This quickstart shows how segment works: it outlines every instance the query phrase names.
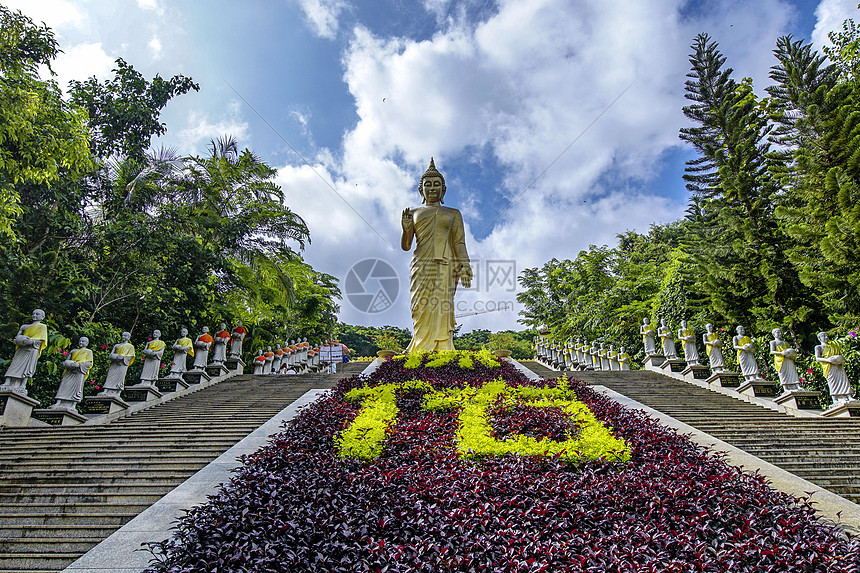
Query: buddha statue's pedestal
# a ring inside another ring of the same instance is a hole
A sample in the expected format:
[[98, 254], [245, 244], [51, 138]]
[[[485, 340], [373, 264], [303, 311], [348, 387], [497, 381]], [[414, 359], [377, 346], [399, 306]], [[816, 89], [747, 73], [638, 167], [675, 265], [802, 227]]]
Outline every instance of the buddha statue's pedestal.
[[121, 396], [124, 401], [133, 403], [138, 402], [143, 402], [158, 399], [164, 395], [157, 389], [155, 385], [147, 384], [139, 384], [127, 387], [123, 390]]
[[681, 373], [685, 380], [691, 381], [696, 380], [706, 381], [710, 376], [710, 370], [708, 367], [701, 365], [688, 365]]
[[39, 401], [14, 391], [4, 390], [0, 392], [0, 426], [17, 427], [28, 426], [34, 407], [39, 405]]
[[184, 389], [190, 385], [183, 379], [178, 377], [172, 377], [168, 376], [168, 377], [158, 379], [156, 383], [156, 387], [158, 391], [163, 393], [176, 392], [178, 388]]
[[89, 417], [94, 417], [112, 414], [128, 409], [129, 405], [118, 396], [91, 396], [83, 398], [82, 406], [83, 414]]
[[212, 379], [220, 379], [228, 375], [230, 371], [228, 369], [224, 364], [211, 364], [206, 367], [205, 371], [208, 376]]
[[815, 391], [799, 390], [785, 392], [774, 399], [774, 402], [789, 409], [807, 411], [816, 411], [821, 412], [821, 406], [819, 401], [820, 393]]
[[738, 393], [752, 397], [772, 399], [777, 398], [777, 385], [770, 381], [760, 378], [756, 378], [756, 379], [745, 381], [741, 383], [737, 390]]
[[705, 380], [706, 383], [719, 386], [725, 388], [730, 388], [737, 389], [741, 384], [741, 377], [739, 373], [727, 371], [722, 371], [724, 372], [715, 373]]
[[665, 357], [661, 354], [652, 354], [646, 356], [642, 362], [642, 365], [647, 368], [650, 366], [658, 368], [666, 361]]
[[202, 382], [206, 382], [210, 380], [209, 375], [205, 371], [201, 370], [191, 370], [183, 373], [183, 378], [187, 384], [199, 384]]
[[45, 409], [34, 409], [32, 413], [32, 418], [50, 425], [58, 426], [77, 425], [87, 421], [87, 417], [75, 411], [64, 409], [58, 409], [49, 408]]
[[242, 359], [233, 357], [235, 358], [228, 358], [224, 364], [228, 371], [234, 375], [242, 375], [244, 372], [244, 368], [246, 365]]
[[860, 401], [856, 400], [851, 400], [851, 401], [843, 403], [838, 406], [830, 408], [823, 413], [823, 416], [828, 418], [835, 417], [860, 417]]

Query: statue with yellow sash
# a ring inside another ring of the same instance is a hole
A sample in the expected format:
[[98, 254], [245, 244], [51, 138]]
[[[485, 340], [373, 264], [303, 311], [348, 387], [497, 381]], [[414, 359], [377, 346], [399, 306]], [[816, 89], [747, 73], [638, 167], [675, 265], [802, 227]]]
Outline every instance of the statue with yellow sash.
[[631, 357], [626, 351], [625, 347], [621, 346], [618, 353], [617, 357], [619, 365], [619, 370], [624, 371], [630, 370], [630, 365]]
[[818, 337], [821, 344], [815, 347], [815, 358], [821, 364], [828, 386], [829, 392], [833, 401], [831, 408], [835, 408], [842, 404], [852, 400], [852, 389], [844, 367], [845, 361], [842, 350], [839, 344], [830, 341], [826, 332], [819, 332]]
[[128, 368], [133, 362], [135, 358], [135, 347], [129, 342], [131, 336], [129, 332], [123, 332], [121, 335], [121, 341], [114, 346], [109, 356], [110, 364], [102, 392], [99, 393], [100, 396], [119, 396], [125, 386], [125, 379]]
[[656, 331], [654, 327], [649, 324], [649, 320], [647, 317], [642, 320], [642, 325], [640, 328], [640, 333], [642, 336], [644, 349], [646, 356], [658, 354], [656, 347]]
[[678, 339], [683, 345], [684, 358], [688, 365], [697, 366], [699, 365], [699, 355], [696, 343], [696, 335], [694, 330], [688, 327], [688, 324], [686, 320], [681, 320], [681, 326], [678, 332]]
[[173, 363], [170, 369], [169, 376], [172, 378], [182, 378], [182, 376], [187, 370], [187, 358], [190, 354], [193, 358], [194, 354], [193, 342], [188, 336], [188, 329], [182, 328], [180, 334], [180, 338], [176, 340], [172, 347], [175, 352]]
[[709, 322], [706, 326], [706, 332], [703, 336], [703, 341], [709, 361], [711, 371], [715, 374], [723, 373], [726, 369], [725, 361], [721, 349], [723, 344], [718, 333], [714, 331], [713, 325]]
[[16, 349], [5, 375], [5, 381], [0, 389], [13, 391], [26, 396], [27, 392], [26, 385], [35, 373], [38, 360], [42, 352], [46, 348], [48, 340], [47, 327], [42, 322], [46, 316], [42, 309], [35, 309], [32, 313], [32, 323], [22, 325], [13, 341], [16, 345]]
[[87, 347], [90, 340], [86, 337], [79, 337], [79, 347], [71, 353], [68, 359], [63, 362], [64, 372], [55, 398], [56, 402], [49, 409], [57, 409], [75, 411], [77, 405], [83, 398], [83, 387], [93, 362], [93, 352]]
[[466, 248], [463, 219], [459, 210], [442, 205], [446, 189], [444, 179], [431, 158], [430, 165], [420, 179], [419, 188], [425, 206], [414, 209], [405, 209], [402, 213], [402, 225], [401, 248], [405, 251], [411, 250], [413, 239], [416, 239], [416, 248], [411, 261], [410, 274], [411, 313], [414, 326], [414, 335], [405, 352], [444, 350], [453, 350], [453, 332], [455, 328], [454, 309], [454, 297], [459, 281], [466, 289], [471, 285], [472, 273]]
[[144, 357], [144, 361], [140, 379], [140, 383], [144, 385], [152, 385], [159, 379], [161, 361], [166, 345], [163, 341], [160, 340], [161, 332], [157, 329], [153, 331], [152, 340], [149, 341], [143, 351]]
[[770, 341], [770, 352], [774, 359], [774, 367], [778, 374], [779, 380], [785, 392], [794, 392], [803, 390], [797, 371], [795, 360], [797, 356], [797, 352], [782, 339], [782, 333], [780, 328], [774, 328], [772, 331], [773, 340]]
[[744, 327], [739, 325], [736, 329], [737, 334], [733, 338], [733, 347], [737, 352], [737, 360], [745, 382], [753, 381], [759, 379], [759, 369], [755, 357], [754, 351], [755, 347], [750, 337], [746, 335]]

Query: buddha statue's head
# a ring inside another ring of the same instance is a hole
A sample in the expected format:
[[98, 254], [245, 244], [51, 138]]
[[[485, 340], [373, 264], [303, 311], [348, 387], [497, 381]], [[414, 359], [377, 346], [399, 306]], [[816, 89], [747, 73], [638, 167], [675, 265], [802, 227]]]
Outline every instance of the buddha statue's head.
[[444, 178], [440, 172], [436, 168], [434, 160], [431, 156], [430, 165], [422, 176], [419, 183], [419, 191], [422, 197], [422, 203], [434, 202], [437, 200], [442, 204], [446, 189]]

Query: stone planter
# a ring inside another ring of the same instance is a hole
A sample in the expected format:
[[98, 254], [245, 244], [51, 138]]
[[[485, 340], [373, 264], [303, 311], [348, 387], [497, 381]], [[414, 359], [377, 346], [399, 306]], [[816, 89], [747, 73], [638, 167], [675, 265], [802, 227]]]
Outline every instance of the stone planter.
[[382, 359], [384, 360], [392, 357], [396, 355], [396, 351], [392, 350], [378, 350], [377, 352], [377, 356]]
[[505, 349], [501, 349], [499, 350], [495, 350], [491, 352], [497, 357], [500, 358], [510, 358], [510, 357], [512, 353], [510, 350]]

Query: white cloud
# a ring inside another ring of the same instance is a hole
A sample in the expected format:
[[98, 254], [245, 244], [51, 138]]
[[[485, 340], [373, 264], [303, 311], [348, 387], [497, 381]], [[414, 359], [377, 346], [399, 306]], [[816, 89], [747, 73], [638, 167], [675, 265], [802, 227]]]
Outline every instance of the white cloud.
[[210, 140], [226, 135], [231, 135], [244, 147], [250, 146], [249, 127], [248, 123], [240, 119], [237, 106], [231, 105], [228, 109], [228, 116], [219, 118], [214, 120], [210, 118], [209, 114], [198, 111], [189, 112], [185, 128], [178, 131], [177, 136], [182, 150], [191, 153], [203, 153]]
[[[425, 0], [424, 7], [446, 24], [428, 41], [376, 36], [358, 25], [344, 57], [344, 78], [354, 99], [359, 121], [343, 138], [343, 154], [324, 166], [336, 188], [387, 240], [379, 240], [352, 210], [303, 168], [296, 170], [306, 177], [300, 185], [294, 177], [283, 180], [301, 199], [295, 209], [312, 222], [314, 242], [307, 259], [341, 278], [352, 263], [372, 255], [387, 259], [407, 277], [409, 255], [399, 251], [399, 213], [403, 206], [417, 204], [415, 185], [431, 154], [444, 174], [446, 161], [478, 148], [492, 155], [505, 173], [505, 194], [512, 200], [577, 138], [576, 142], [499, 221], [486, 239], [474, 240], [484, 229], [470, 227], [482, 205], [470, 200], [459, 206], [466, 216], [469, 254], [480, 260], [515, 260], [519, 271], [556, 258], [573, 258], [590, 244], [614, 244], [617, 234], [632, 228], [646, 233], [650, 224], [680, 218], [685, 206], [645, 189], [663, 152], [678, 145], [678, 129], [686, 123], [681, 111], [690, 44], [699, 31], [709, 31], [740, 76], [753, 75], [760, 86], [766, 85], [772, 46], [791, 20], [791, 7], [777, 0], [763, 0], [752, 6], [738, 0], [712, 5], [704, 15], [682, 16], [683, 0], [582, 1], [573, 6], [566, 0], [502, 0], [497, 14], [478, 24], [459, 18], [441, 18], [450, 7], [446, 0]], [[410, 325], [408, 301], [402, 300], [382, 315], [360, 315], [344, 300], [341, 318], [350, 323]], [[462, 319], [466, 328], [516, 328], [514, 314], [502, 312]], [[495, 300], [492, 292], [466, 292], [463, 301]], [[284, 168], [280, 175], [295, 174], [293, 168]], [[629, 90], [606, 110], [631, 83]]]
[[344, 0], [297, 0], [309, 23], [314, 32], [321, 37], [330, 39], [334, 38], [339, 27], [339, 23], [338, 19], [341, 13], [348, 5]]
[[115, 63], [115, 58], [105, 52], [100, 42], [86, 43], [69, 46], [64, 48], [64, 52], [57, 57], [52, 66], [57, 75], [58, 84], [64, 90], [68, 87], [68, 83], [71, 79], [82, 81], [94, 76], [100, 80], [106, 79], [112, 75], [111, 71]]
[[815, 13], [817, 20], [815, 28], [812, 34], [812, 42], [816, 48], [820, 50], [824, 45], [830, 45], [828, 34], [833, 31], [841, 31], [843, 22], [850, 18], [854, 18], [856, 22], [860, 21], [858, 18], [858, 4], [857, 0], [822, 0], [816, 9]]
[[149, 49], [153, 60], [159, 60], [162, 56], [162, 44], [159, 37], [156, 35], [154, 35], [148, 44]]
[[30, 0], [4, 0], [3, 4], [11, 10], [15, 11], [19, 10], [37, 23], [44, 23], [54, 30], [70, 27], [79, 27], [83, 25], [85, 17], [72, 2], [65, 0], [41, 0], [37, 2]]

